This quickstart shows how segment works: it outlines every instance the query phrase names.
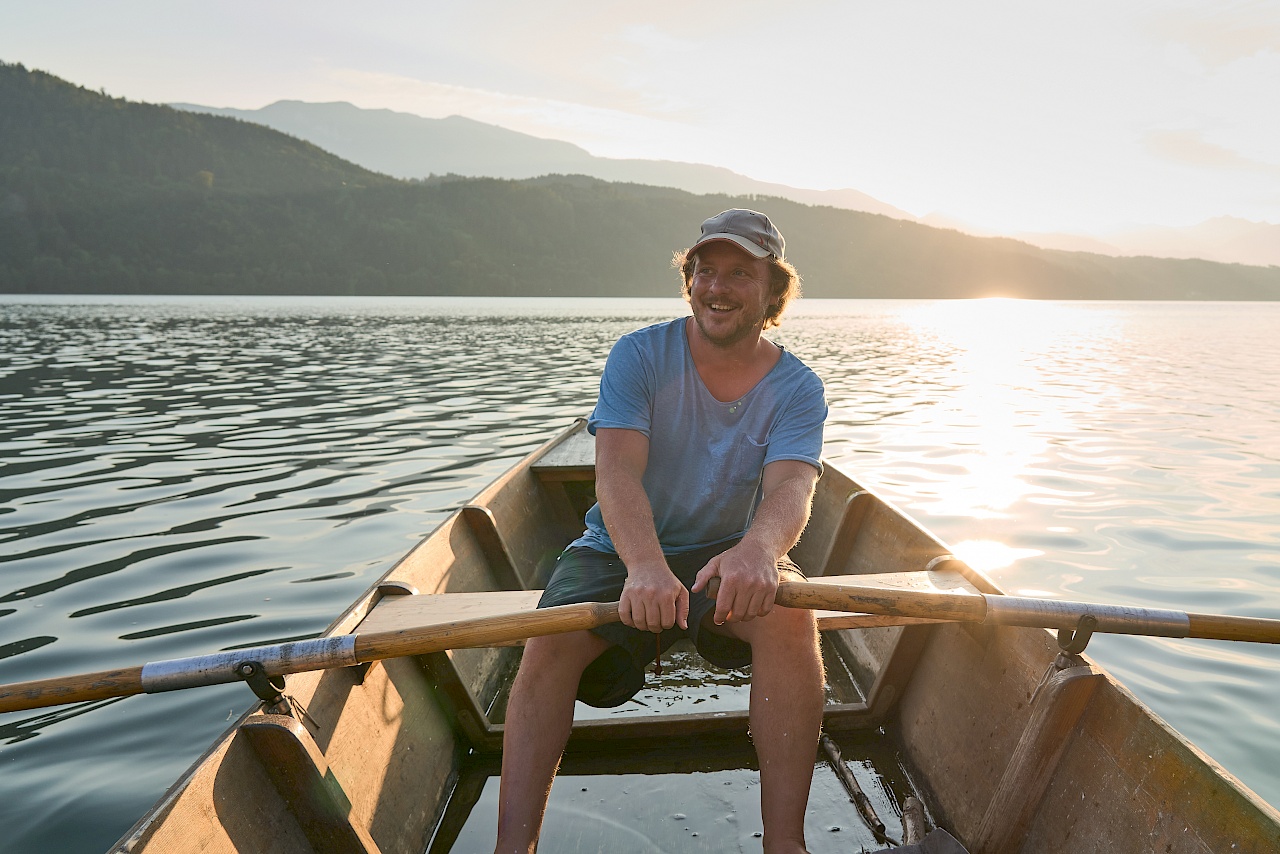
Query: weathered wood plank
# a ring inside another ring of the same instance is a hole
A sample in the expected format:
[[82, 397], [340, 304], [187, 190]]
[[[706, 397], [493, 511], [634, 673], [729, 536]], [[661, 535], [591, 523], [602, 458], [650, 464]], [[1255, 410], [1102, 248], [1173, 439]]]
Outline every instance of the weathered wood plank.
[[595, 437], [584, 429], [572, 433], [533, 463], [531, 468], [542, 479], [551, 479], [568, 474], [576, 477], [584, 473], [594, 475], [595, 453]]

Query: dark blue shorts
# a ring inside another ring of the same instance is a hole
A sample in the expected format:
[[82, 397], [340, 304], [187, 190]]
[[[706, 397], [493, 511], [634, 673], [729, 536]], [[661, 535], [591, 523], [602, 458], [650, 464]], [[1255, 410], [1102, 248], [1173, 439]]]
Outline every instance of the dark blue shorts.
[[[720, 668], [737, 669], [751, 664], [751, 648], [746, 642], [714, 631], [710, 626], [716, 603], [703, 592], [691, 593], [687, 631], [675, 626], [660, 633], [657, 642], [653, 633], [614, 622], [591, 630], [612, 645], [585, 669], [576, 697], [589, 705], [604, 708], [622, 705], [643, 687], [646, 667], [656, 658], [659, 643], [664, 651], [681, 638], [688, 637], [707, 661]], [[539, 608], [582, 602], [618, 602], [626, 576], [625, 566], [617, 555], [583, 547], [571, 547], [561, 555], [538, 604]], [[687, 588], [691, 587], [698, 572], [715, 556], [731, 548], [738, 540], [734, 540], [690, 552], [666, 556], [668, 567]], [[779, 571], [801, 579], [805, 577], [789, 558], [784, 557], [778, 564]]]

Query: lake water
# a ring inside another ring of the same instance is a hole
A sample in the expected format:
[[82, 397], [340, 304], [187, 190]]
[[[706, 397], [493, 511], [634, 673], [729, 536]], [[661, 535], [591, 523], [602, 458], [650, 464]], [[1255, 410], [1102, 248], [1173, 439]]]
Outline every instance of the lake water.
[[[686, 310], [679, 300], [6, 297], [0, 307], [0, 682], [76, 674], [238, 646], [313, 636], [424, 534], [517, 459], [591, 408], [602, 362], [619, 334]], [[830, 402], [826, 455], [913, 515], [1010, 593], [1280, 618], [1280, 304], [835, 301], [802, 301], [775, 336], [823, 376]], [[245, 687], [233, 685], [0, 716], [0, 851], [102, 851], [129, 827], [253, 698]], [[1099, 635], [1088, 652], [1170, 723], [1271, 803], [1280, 803], [1280, 646]]]

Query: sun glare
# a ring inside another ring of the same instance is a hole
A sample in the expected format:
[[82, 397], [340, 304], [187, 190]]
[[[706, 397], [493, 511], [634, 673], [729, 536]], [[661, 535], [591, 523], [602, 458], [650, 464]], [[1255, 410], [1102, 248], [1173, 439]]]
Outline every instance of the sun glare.
[[952, 553], [973, 568], [983, 572], [989, 573], [1009, 567], [1015, 562], [1024, 558], [1040, 556], [1045, 553], [1039, 550], [1014, 548], [994, 540], [970, 540], [952, 545]]
[[903, 309], [901, 317], [928, 346], [946, 359], [953, 391], [933, 406], [928, 423], [918, 425], [941, 451], [934, 457], [962, 470], [932, 501], [930, 513], [978, 518], [999, 518], [1034, 489], [1027, 476], [1044, 456], [1052, 436], [1068, 429], [1079, 412], [1094, 406], [1090, 395], [1055, 387], [1059, 365], [1099, 331], [1100, 313], [1058, 303], [999, 298], [943, 301]]

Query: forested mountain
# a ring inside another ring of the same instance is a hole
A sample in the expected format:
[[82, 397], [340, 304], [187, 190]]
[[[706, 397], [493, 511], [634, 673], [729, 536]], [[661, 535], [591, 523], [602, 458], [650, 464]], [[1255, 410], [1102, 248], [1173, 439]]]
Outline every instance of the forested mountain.
[[451, 178], [411, 183], [369, 172], [286, 135], [244, 122], [113, 99], [15, 65], [0, 65], [0, 290], [12, 293], [204, 293], [668, 296], [676, 293], [677, 280], [667, 264], [673, 250], [690, 244], [702, 219], [730, 206], [752, 206], [768, 211], [788, 237], [788, 254], [806, 277], [806, 292], [813, 297], [959, 297], [999, 295], [1071, 299], [1271, 299], [1280, 297], [1280, 269], [1050, 251], [1005, 239], [982, 239], [886, 217], [762, 197], [700, 196], [671, 189], [561, 175], [521, 181]]
[[129, 102], [71, 85], [41, 71], [28, 71], [19, 65], [0, 64], [0, 169], [29, 175], [34, 181], [79, 178], [102, 190], [210, 189], [267, 193], [329, 190], [344, 186], [388, 183], [388, 179], [326, 153], [314, 145], [250, 123], [185, 112], [162, 106]]

